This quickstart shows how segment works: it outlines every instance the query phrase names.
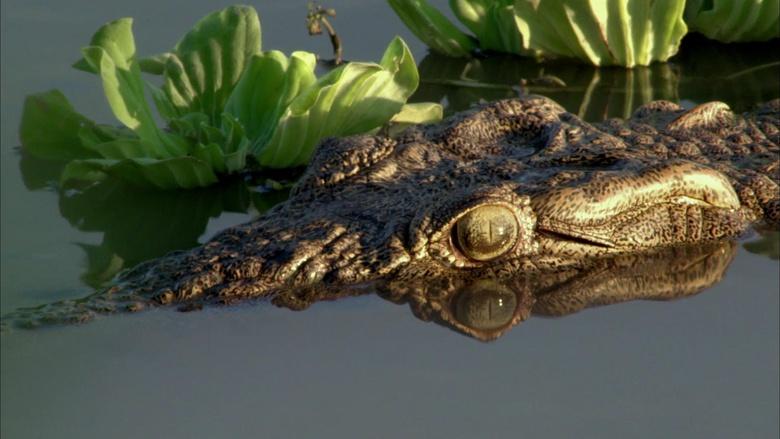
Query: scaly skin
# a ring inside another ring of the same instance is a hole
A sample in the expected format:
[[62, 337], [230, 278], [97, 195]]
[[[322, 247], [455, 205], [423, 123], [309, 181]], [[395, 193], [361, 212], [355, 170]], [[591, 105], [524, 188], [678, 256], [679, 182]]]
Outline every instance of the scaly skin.
[[[780, 100], [771, 101], [750, 114], [735, 116], [721, 103], [704, 104], [686, 112], [671, 102], [657, 101], [639, 108], [630, 120], [610, 120], [590, 126], [547, 98], [532, 96], [492, 103], [453, 116], [438, 124], [411, 128], [396, 138], [364, 136], [328, 140], [322, 143], [288, 200], [254, 221], [224, 231], [203, 246], [144, 263], [121, 276], [115, 286], [86, 300], [40, 308], [37, 313], [58, 320], [80, 320], [97, 313], [175, 303], [194, 308], [209, 302], [225, 303], [244, 298], [274, 296], [289, 290], [354, 286], [381, 279], [408, 280], [449, 277], [491, 278], [523, 273], [559, 271], [582, 265], [582, 261], [672, 246], [721, 240], [740, 235], [754, 222], [780, 223]], [[468, 213], [485, 205], [498, 206], [517, 222], [517, 240], [499, 257], [485, 262], [466, 256], [453, 239], [456, 223]]]

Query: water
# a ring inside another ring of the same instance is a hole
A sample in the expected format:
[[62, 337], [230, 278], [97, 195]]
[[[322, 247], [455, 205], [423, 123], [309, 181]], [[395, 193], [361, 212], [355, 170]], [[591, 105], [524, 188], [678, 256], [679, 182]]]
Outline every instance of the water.
[[[631, 302], [589, 309], [563, 318], [532, 317], [493, 343], [483, 343], [414, 317], [408, 308], [371, 295], [315, 304], [305, 312], [292, 312], [261, 303], [185, 314], [164, 310], [99, 319], [94, 323], [2, 335], [0, 431], [3, 437], [434, 437], [494, 437], [527, 434], [533, 437], [778, 437], [779, 264], [749, 243], [752, 253], [740, 247], [723, 280], [701, 294], [671, 302]], [[109, 190], [65, 196], [46, 189], [45, 165], [20, 158], [16, 131], [25, 94], [60, 88], [78, 110], [101, 122], [113, 120], [94, 77], [68, 68], [96, 28], [111, 18], [135, 16], [136, 44], [144, 55], [168, 49], [197, 19], [220, 5], [200, 0], [184, 8], [158, 2], [6, 1], [2, 3], [1, 121], [2, 125], [2, 233], [1, 312], [84, 295], [119, 269], [170, 250], [195, 245], [225, 227], [248, 220], [285, 196], [267, 195], [238, 183], [206, 191], [172, 194], [143, 194]], [[665, 98], [689, 105], [709, 99], [723, 99], [738, 111], [779, 94], [776, 46], [718, 46], [689, 38], [675, 62], [631, 72], [559, 64], [543, 66], [501, 58], [470, 62], [425, 57], [426, 50], [380, 0], [329, 2], [339, 13], [335, 22], [349, 59], [376, 60], [395, 33], [407, 40], [421, 66], [424, 83], [415, 100], [442, 100], [450, 113], [480, 100], [516, 95], [519, 81], [552, 73], [569, 84], [564, 90], [529, 84], [530, 91], [545, 92], [588, 120], [625, 115], [643, 100]], [[327, 38], [311, 39], [303, 30], [304, 2], [254, 2], [261, 15], [264, 48], [329, 53]]]

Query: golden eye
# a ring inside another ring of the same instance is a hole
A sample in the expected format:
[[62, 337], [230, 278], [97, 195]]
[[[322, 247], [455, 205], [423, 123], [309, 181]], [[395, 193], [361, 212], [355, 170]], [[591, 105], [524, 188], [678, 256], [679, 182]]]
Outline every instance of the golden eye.
[[478, 261], [486, 261], [494, 259], [504, 254], [515, 245], [518, 235], [518, 225], [514, 213], [508, 208], [497, 205], [485, 205], [476, 208], [461, 217], [456, 224], [456, 230], [457, 244], [460, 250], [469, 258]]

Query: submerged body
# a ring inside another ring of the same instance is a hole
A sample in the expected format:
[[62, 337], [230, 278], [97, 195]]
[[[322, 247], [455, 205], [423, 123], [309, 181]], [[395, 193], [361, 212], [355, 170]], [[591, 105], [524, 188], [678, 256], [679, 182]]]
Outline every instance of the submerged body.
[[148, 304], [228, 302], [247, 297], [264, 297], [288, 290], [358, 285], [379, 279], [408, 280], [445, 277], [496, 278], [587, 266], [589, 260], [665, 247], [721, 240], [739, 235], [756, 221], [780, 224], [780, 101], [775, 100], [744, 116], [734, 116], [723, 103], [708, 103], [687, 111], [670, 102], [658, 101], [640, 107], [630, 120], [610, 120], [591, 126], [548, 99], [533, 96], [488, 104], [451, 117], [438, 124], [409, 129], [396, 138], [365, 136], [328, 140], [321, 145], [288, 200], [252, 222], [223, 231], [203, 246], [144, 263], [122, 276], [116, 286], [89, 299], [51, 310], [72, 318], [120, 308], [139, 309]]

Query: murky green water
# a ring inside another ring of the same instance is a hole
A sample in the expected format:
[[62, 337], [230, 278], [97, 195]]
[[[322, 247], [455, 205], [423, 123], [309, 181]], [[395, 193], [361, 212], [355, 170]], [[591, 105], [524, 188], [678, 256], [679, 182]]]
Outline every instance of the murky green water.
[[[778, 437], [779, 264], [753, 243], [750, 252], [740, 249], [721, 282], [698, 295], [672, 302], [632, 302], [591, 309], [563, 318], [532, 318], [489, 345], [415, 318], [409, 309], [370, 295], [315, 305], [305, 312], [292, 312], [261, 303], [185, 314], [162, 310], [100, 319], [92, 324], [2, 335], [2, 437], [491, 437], [527, 435], [534, 437]], [[1, 312], [82, 295], [120, 269], [171, 250], [196, 245], [224, 227], [246, 221], [285, 197], [283, 193], [266, 194], [239, 182], [203, 191], [149, 194], [110, 188], [62, 196], [46, 187], [52, 171], [44, 164], [19, 157], [16, 131], [25, 94], [59, 87], [80, 111], [101, 122], [113, 120], [95, 78], [69, 68], [94, 30], [107, 20], [122, 16], [134, 16], [137, 44], [144, 55], [164, 51], [200, 17], [223, 5], [199, 0], [180, 6], [158, 2], [4, 1], [1, 5], [2, 241]], [[523, 88], [549, 95], [588, 120], [625, 115], [649, 99], [671, 99], [688, 105], [711, 99], [725, 100], [738, 112], [780, 93], [777, 43], [750, 47], [717, 45], [689, 38], [673, 63], [626, 71], [563, 64], [541, 65], [505, 57], [466, 61], [430, 57], [382, 1], [330, 1], [340, 14], [335, 22], [351, 59], [377, 59], [394, 34], [404, 36], [418, 59], [424, 83], [414, 100], [441, 100], [450, 112], [465, 108], [473, 101], [514, 96]], [[303, 49], [328, 54], [328, 40], [307, 37], [303, 24], [305, 2], [254, 2], [261, 15], [264, 47], [285, 50]], [[557, 88], [533, 80], [547, 74], [562, 78], [569, 87]]]

